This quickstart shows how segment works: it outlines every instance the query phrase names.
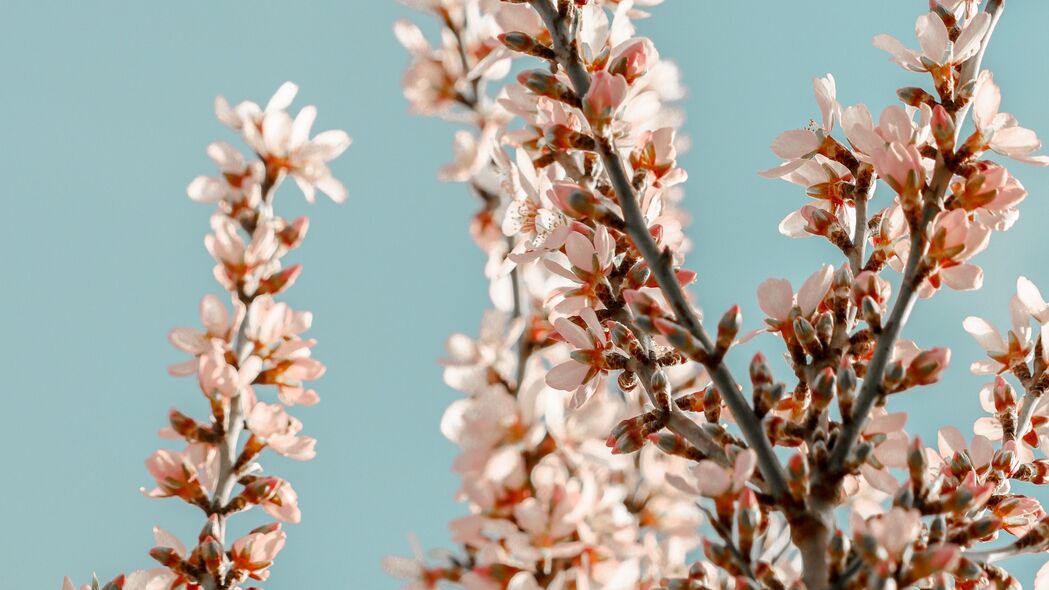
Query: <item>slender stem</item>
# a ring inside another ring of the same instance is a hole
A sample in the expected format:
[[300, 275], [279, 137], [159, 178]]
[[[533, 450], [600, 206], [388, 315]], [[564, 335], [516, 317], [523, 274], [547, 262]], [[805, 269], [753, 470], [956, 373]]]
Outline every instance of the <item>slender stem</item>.
[[[938, 159], [932, 182], [925, 195], [925, 204], [920, 225], [911, 231], [911, 249], [905, 269], [901, 289], [889, 319], [878, 338], [874, 355], [870, 363], [854, 408], [852, 419], [845, 424], [833, 449], [828, 468], [828, 474], [833, 478], [839, 478], [844, 467], [874, 404], [881, 392], [881, 384], [885, 369], [895, 343], [916, 301], [917, 296], [916, 289], [924, 278], [919, 271], [921, 259], [924, 252], [925, 228], [937, 211], [952, 175], [943, 160]], [[991, 24], [981, 44], [980, 51], [962, 66], [960, 84], [964, 86], [976, 80], [980, 66], [995, 27], [1000, 18], [1004, 0], [990, 0], [985, 10], [992, 18]], [[955, 127], [960, 130], [971, 101], [955, 113]]]
[[[667, 429], [685, 439], [710, 459], [729, 468], [731, 464], [726, 454], [723, 447], [719, 444], [695, 422], [683, 414], [675, 405], [671, 402]], [[656, 395], [651, 389], [652, 378], [656, 367], [651, 363], [639, 363], [637, 375], [651, 403], [657, 404]], [[624, 308], [615, 315], [615, 319], [636, 333], [642, 333], [635, 325], [628, 309]], [[643, 344], [648, 339], [642, 338]]]
[[848, 254], [850, 266], [854, 275], [861, 271], [865, 254], [867, 234], [868, 201], [873, 195], [875, 184], [872, 180], [866, 194], [858, 195], [855, 199], [855, 225], [851, 248]]
[[[212, 502], [212, 508], [215, 512], [217, 520], [218, 543], [225, 545], [227, 515], [219, 510], [228, 504], [239, 477], [237, 461], [240, 439], [245, 425], [244, 403], [239, 389], [230, 399], [230, 408], [223, 429], [223, 435], [218, 444], [219, 454], [219, 470]], [[247, 334], [248, 318], [247, 309], [251, 302], [250, 297], [239, 293], [238, 298], [245, 307], [245, 314], [241, 319], [233, 345], [239, 368], [247, 361], [252, 352], [252, 343]], [[272, 201], [274, 190], [281, 179], [267, 176], [261, 188], [263, 197], [255, 221], [256, 227], [261, 224], [269, 223], [273, 216]], [[201, 581], [202, 590], [222, 590], [224, 581], [213, 578], [209, 573]]]
[[1031, 388], [1025, 387], [1025, 394], [1018, 415], [1016, 427], [1016, 440], [1022, 440], [1031, 425], [1031, 420], [1038, 402], [1042, 397], [1039, 395], [1034, 395]]
[[[980, 71], [983, 59], [990, 40], [1000, 19], [1005, 0], [989, 0], [985, 10], [991, 17], [991, 21], [977, 54], [968, 60], [962, 67], [960, 79], [962, 86], [969, 83], [975, 83]], [[972, 105], [971, 99], [957, 111], [956, 118], [956, 135], [961, 133], [961, 124], [964, 120], [969, 109]]]
[[834, 481], [843, 473], [850, 454], [864, 426], [875, 403], [882, 393], [882, 380], [894, 346], [917, 300], [917, 290], [926, 275], [921, 263], [925, 252], [926, 227], [931, 221], [938, 209], [952, 174], [942, 160], [938, 160], [932, 182], [925, 192], [925, 204], [920, 221], [911, 231], [911, 244], [900, 290], [888, 321], [884, 325], [877, 339], [875, 351], [867, 369], [864, 381], [856, 400], [851, 419], [845, 423], [831, 454], [827, 473]]
[[[691, 306], [673, 268], [669, 251], [661, 252], [650, 233], [621, 159], [607, 139], [599, 138], [597, 142], [600, 155], [624, 214], [626, 231], [647, 263], [677, 319], [708, 351], [714, 351], [714, 345]], [[713, 381], [717, 386], [748, 443], [757, 455], [759, 469], [769, 485], [771, 493], [778, 499], [790, 498], [785, 474], [760, 422], [742, 395], [738, 385], [726, 366], [720, 360], [708, 367]], [[590, 86], [590, 76], [579, 59], [574, 40], [569, 39], [564, 16], [557, 12], [548, 0], [529, 0], [549, 29], [558, 62], [565, 70], [578, 96], [585, 96]]]

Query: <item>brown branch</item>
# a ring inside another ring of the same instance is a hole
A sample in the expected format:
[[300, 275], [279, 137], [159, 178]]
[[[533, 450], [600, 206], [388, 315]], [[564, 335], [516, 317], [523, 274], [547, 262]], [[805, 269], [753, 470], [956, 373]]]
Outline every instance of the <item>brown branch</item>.
[[[624, 214], [626, 231], [648, 265], [671, 307], [677, 320], [710, 352], [714, 351], [714, 345], [691, 306], [671, 264], [669, 251], [660, 251], [652, 237], [621, 159], [607, 139], [599, 138], [597, 144], [602, 161], [617, 195]], [[712, 378], [730, 409], [747, 442], [756, 453], [760, 470], [774, 496], [781, 501], [790, 498], [785, 474], [759, 420], [742, 395], [734, 377], [719, 358], [708, 367]], [[564, 15], [557, 11], [548, 0], [529, 0], [544, 21], [550, 33], [558, 63], [564, 68], [578, 97], [585, 96], [590, 86], [590, 75], [580, 60], [574, 39], [569, 38]]]

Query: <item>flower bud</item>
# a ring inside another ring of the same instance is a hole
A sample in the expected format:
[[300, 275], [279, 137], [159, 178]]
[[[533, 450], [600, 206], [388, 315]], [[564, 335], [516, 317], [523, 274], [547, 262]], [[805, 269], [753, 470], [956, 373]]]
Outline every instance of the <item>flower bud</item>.
[[907, 387], [928, 385], [937, 382], [941, 374], [949, 365], [951, 353], [949, 348], [936, 348], [920, 352], [911, 362], [907, 368], [905, 382]]
[[693, 412], [699, 412], [703, 411], [703, 407], [706, 389], [684, 395], [674, 400], [675, 405], [682, 411]]
[[913, 508], [915, 498], [913, 488], [906, 486], [902, 486], [897, 491], [894, 497], [893, 505], [900, 508], [909, 509]]
[[1016, 478], [1038, 485], [1043, 485], [1049, 482], [1049, 460], [1045, 459], [1039, 459], [1023, 465], [1017, 469]]
[[733, 559], [731, 551], [724, 544], [716, 543], [704, 537], [703, 544], [704, 554], [711, 563], [723, 568], [727, 568], [733, 563]]
[[907, 459], [908, 469], [911, 480], [917, 484], [921, 485], [924, 480], [924, 474], [928, 466], [925, 450], [920, 437], [915, 437], [912, 441], [908, 452]]
[[260, 281], [259, 285], [255, 293], [256, 296], [267, 294], [277, 294], [282, 292], [294, 284], [302, 270], [302, 264], [296, 264], [288, 268], [273, 274]]
[[1018, 402], [1017, 397], [1015, 392], [1008, 382], [1000, 376], [996, 377], [992, 391], [994, 405], [997, 413], [1014, 413]]
[[888, 365], [885, 371], [883, 382], [883, 388], [886, 393], [896, 392], [903, 383], [906, 373], [902, 360], [896, 360]]
[[1019, 460], [1016, 451], [1016, 443], [1013, 441], [1007, 441], [995, 454], [992, 460], [992, 468], [996, 471], [1001, 473], [1006, 477], [1010, 477], [1017, 468]]
[[929, 93], [923, 89], [918, 87], [905, 87], [897, 90], [897, 97], [905, 104], [914, 107], [919, 107], [923, 104], [936, 105], [936, 99]]
[[250, 504], [260, 504], [272, 498], [283, 481], [277, 477], [261, 477], [245, 486], [240, 496]]
[[809, 468], [806, 458], [803, 453], [798, 452], [791, 456], [787, 464], [787, 468], [788, 486], [796, 499], [803, 499], [808, 495], [809, 485]]
[[773, 376], [770, 368], [767, 363], [766, 358], [760, 351], [754, 355], [750, 364], [749, 372], [752, 383], [755, 387], [762, 385], [771, 384], [773, 381]]
[[170, 547], [154, 547], [149, 551], [149, 555], [163, 566], [173, 570], [181, 565], [183, 561], [181, 557], [176, 550]]
[[720, 421], [722, 399], [720, 393], [716, 387], [713, 386], [706, 388], [703, 403], [703, 409], [706, 420], [710, 423], [715, 424]]
[[961, 558], [961, 549], [956, 545], [945, 545], [934, 547], [915, 553], [911, 559], [909, 575], [910, 579], [919, 580], [936, 573], [951, 571]]
[[929, 525], [929, 544], [937, 544], [946, 539], [947, 531], [948, 530], [946, 518], [942, 513], [933, 517]]
[[592, 152], [597, 150], [596, 143], [592, 137], [561, 124], [555, 124], [547, 128], [544, 134], [544, 139], [549, 146], [562, 150], [573, 149]]
[[626, 284], [631, 288], [639, 288], [647, 283], [651, 276], [651, 271], [645, 260], [639, 259], [630, 269], [626, 276]]
[[737, 515], [737, 528], [741, 552], [748, 556], [753, 545], [753, 540], [761, 523], [761, 514], [756, 495], [751, 489], [745, 487], [741, 492], [739, 497]]
[[932, 133], [942, 157], [946, 158], [953, 153], [955, 142], [955, 127], [953, 119], [942, 105], [937, 104], [933, 109], [931, 121], [931, 125]]
[[629, 85], [636, 80], [647, 73], [649, 64], [657, 59], [656, 51], [651, 41], [644, 38], [635, 38], [618, 51], [618, 55], [614, 56], [607, 69], [609, 73], [622, 76]]
[[855, 371], [851, 364], [847, 359], [843, 359], [836, 376], [836, 380], [839, 410], [843, 419], [847, 420], [851, 417], [851, 413], [855, 398], [854, 394], [858, 381]]
[[794, 319], [793, 328], [798, 341], [809, 355], [817, 356], [821, 352], [822, 348], [819, 342], [814, 328], [808, 320], [799, 316]]
[[592, 127], [600, 132], [610, 124], [615, 112], [626, 97], [627, 89], [627, 81], [623, 76], [603, 71], [598, 71], [593, 75], [591, 85], [582, 102], [582, 110]]
[[516, 31], [512, 31], [497, 36], [500, 42], [509, 49], [516, 52], [534, 56], [544, 59], [553, 59], [555, 55], [552, 49], [544, 45], [527, 33]]
[[882, 324], [881, 320], [882, 310], [872, 297], [867, 296], [862, 298], [860, 309], [862, 318], [870, 327], [875, 333], [880, 332]]
[[829, 311], [825, 311], [818, 316], [815, 328], [816, 334], [819, 341], [824, 347], [829, 346], [833, 334], [834, 324], [834, 319], [833, 314]]
[[198, 547], [199, 553], [202, 560], [207, 571], [214, 575], [217, 575], [223, 562], [226, 557], [221, 544], [213, 537], [207, 537]]
[[661, 369], [657, 369], [652, 375], [650, 382], [651, 393], [656, 399], [656, 403], [663, 409], [669, 409], [669, 397], [670, 387], [666, 372]]
[[967, 527], [966, 531], [971, 539], [982, 539], [991, 535], [998, 531], [1002, 526], [1002, 520], [996, 516], [988, 516], [974, 521]]
[[540, 70], [526, 70], [517, 75], [518, 82], [537, 95], [553, 99], [575, 107], [581, 106], [579, 99], [572, 89], [550, 73]]
[[672, 455], [684, 457], [693, 461], [699, 461], [707, 458], [704, 454], [696, 448], [692, 446], [681, 436], [672, 432], [662, 431], [664, 432], [653, 433], [648, 435], [648, 440], [656, 445], [662, 452]]
[[852, 269], [847, 265], [842, 265], [835, 270], [833, 275], [831, 288], [835, 298], [845, 298], [849, 297], [854, 279]]
[[814, 407], [821, 412], [828, 407], [833, 399], [835, 386], [835, 372], [829, 366], [818, 374], [812, 386], [812, 402]]
[[701, 343], [697, 340], [687, 331], [679, 325], [667, 319], [660, 317], [655, 317], [652, 323], [654, 328], [665, 337], [670, 344], [684, 354], [698, 362], [705, 362], [707, 359], [707, 354]]
[[739, 305], [734, 305], [723, 315], [718, 325], [716, 344], [716, 351], [722, 355], [728, 350], [737, 336], [742, 324], [741, 310]]

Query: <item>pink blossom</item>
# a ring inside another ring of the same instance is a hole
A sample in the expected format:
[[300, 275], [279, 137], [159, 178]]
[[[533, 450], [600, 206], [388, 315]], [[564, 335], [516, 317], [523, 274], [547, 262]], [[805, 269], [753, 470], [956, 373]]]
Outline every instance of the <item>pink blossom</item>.
[[921, 47], [921, 53], [908, 49], [904, 44], [894, 37], [884, 34], [877, 35], [874, 39], [875, 46], [888, 52], [892, 57], [892, 61], [913, 72], [936, 71], [944, 67], [965, 62], [978, 51], [991, 22], [990, 16], [982, 12], [965, 22], [959, 37], [952, 44], [947, 28], [939, 15], [932, 12], [918, 17], [915, 27], [915, 31]]
[[226, 101], [220, 97], [216, 102], [216, 112], [220, 120], [241, 132], [245, 141], [265, 162], [268, 174], [275, 175], [288, 172], [297, 183], [309, 202], [313, 202], [317, 189], [338, 202], [346, 200], [346, 190], [342, 183], [333, 177], [326, 163], [339, 155], [349, 147], [352, 139], [342, 130], [325, 131], [310, 139], [309, 134], [317, 114], [315, 106], [304, 107], [294, 119], [286, 112], [298, 91], [298, 86], [286, 81], [273, 96], [263, 111], [255, 103], [244, 102], [231, 109]]
[[643, 170], [652, 177], [652, 182], [659, 187], [670, 187], [687, 180], [687, 173], [682, 169], [676, 166], [677, 150], [674, 144], [675, 140], [675, 131], [673, 127], [664, 127], [654, 131], [646, 131], [638, 137], [637, 146], [631, 154], [630, 161], [635, 170]]
[[143, 487], [142, 492], [151, 497], [158, 498], [176, 496], [188, 501], [194, 500], [203, 494], [197, 476], [197, 470], [181, 452], [162, 449], [155, 452], [146, 462], [147, 469], [156, 481], [157, 487], [147, 493]]
[[507, 314], [493, 310], [486, 312], [482, 320], [479, 337], [475, 340], [464, 334], [458, 333], [449, 337], [446, 343], [447, 356], [439, 362], [444, 368], [444, 380], [449, 387], [472, 394], [480, 394], [491, 385], [492, 372], [508, 380], [516, 363], [511, 346], [517, 341], [524, 327], [521, 322], [511, 322]]
[[549, 257], [544, 260], [544, 266], [550, 271], [575, 283], [572, 287], [559, 288], [555, 293], [564, 299], [555, 307], [556, 311], [563, 313], [574, 313], [586, 306], [600, 306], [600, 299], [598, 292], [599, 287], [607, 287], [607, 276], [611, 271], [611, 264], [614, 251], [614, 244], [604, 225], [598, 227], [591, 239], [576, 231], [569, 233], [565, 242], [565, 253], [571, 269], [565, 268], [561, 262]]
[[1034, 131], [1019, 126], [1015, 118], [1009, 113], [1000, 113], [1001, 91], [993, 79], [993, 74], [985, 69], [978, 78], [976, 91], [973, 100], [973, 119], [978, 131], [966, 144], [977, 150], [990, 149], [998, 153], [1018, 161], [1043, 166], [1049, 165], [1049, 156], [1035, 156], [1030, 154], [1041, 148], [1041, 144]]
[[575, 392], [571, 404], [574, 409], [580, 407], [591, 397], [597, 386], [595, 378], [605, 370], [604, 352], [609, 348], [610, 342], [593, 309], [584, 308], [579, 311], [579, 316], [585, 324], [585, 329], [566, 318], [558, 318], [554, 324], [557, 331], [566, 342], [573, 347], [572, 358], [552, 368], [546, 378], [547, 384], [556, 389]]
[[[987, 352], [989, 360], [974, 362], [971, 367], [973, 374], [995, 374], [1010, 370], [1016, 363], [1027, 362], [1033, 353], [1032, 333], [1029, 321], [1031, 312], [1020, 294], [1012, 297], [1009, 304], [1012, 326], [1004, 338], [987, 320], [973, 316], [966, 317], [963, 324], [965, 329]], [[1018, 292], [1027, 292], [1029, 283], [1022, 276], [1017, 283]]]
[[295, 435], [303, 428], [301, 422], [293, 417], [289, 416], [280, 404], [273, 404], [257, 403], [247, 415], [247, 426], [250, 431], [270, 448], [280, 454], [296, 460], [308, 460], [314, 458], [316, 440], [310, 437], [300, 437]]
[[766, 315], [767, 331], [782, 332], [786, 335], [793, 334], [792, 322], [795, 317], [812, 318], [829, 291], [835, 267], [823, 264], [820, 269], [808, 277], [796, 295], [788, 279], [768, 279], [758, 286], [757, 295], [759, 306]]
[[757, 464], [756, 456], [752, 450], [748, 449], [737, 453], [731, 468], [725, 467], [711, 460], [701, 460], [692, 469], [692, 479], [687, 479], [674, 475], [668, 475], [668, 481], [677, 488], [687, 493], [712, 498], [720, 498], [734, 495], [741, 491], [754, 472]]
[[253, 532], [246, 536], [238, 539], [234, 542], [231, 551], [232, 569], [247, 573], [250, 578], [262, 581], [269, 577], [268, 569], [285, 544], [286, 536], [279, 524], [272, 527], [264, 527], [272, 530]]
[[893, 563], [900, 563], [906, 549], [917, 540], [922, 529], [921, 514], [918, 510], [894, 507], [885, 513], [864, 521], [855, 517], [852, 522], [853, 534], [857, 539], [857, 543], [862, 543], [862, 535], [868, 535], [873, 538], [880, 547], [884, 549], [886, 558]]
[[256, 207], [261, 195], [259, 188], [264, 176], [264, 167], [262, 163], [255, 161], [248, 163], [240, 152], [226, 142], [214, 142], [207, 147], [208, 156], [214, 161], [220, 172], [218, 177], [200, 176], [196, 177], [187, 188], [187, 192], [191, 199], [199, 202], [220, 203], [231, 206], [243, 201], [246, 207]]
[[962, 209], [939, 213], [933, 221], [930, 242], [926, 255], [926, 259], [932, 267], [920, 291], [923, 297], [928, 297], [943, 284], [957, 290], [972, 290], [980, 288], [984, 279], [981, 267], [965, 262], [986, 248], [990, 237], [990, 229], [977, 223], [972, 223]]
[[251, 355], [238, 367], [228, 363], [225, 349], [212, 341], [211, 347], [199, 357], [199, 362], [197, 374], [200, 387], [203, 393], [210, 398], [217, 394], [229, 399], [239, 393], [247, 391], [251, 395], [251, 386], [261, 370], [262, 362], [257, 356]]
[[168, 371], [174, 376], [184, 376], [192, 374], [197, 370], [198, 362], [196, 358], [210, 350], [210, 341], [214, 338], [226, 343], [230, 341], [234, 324], [230, 317], [226, 307], [216, 296], [208, 294], [203, 297], [200, 304], [200, 311], [201, 321], [205, 328], [204, 332], [191, 328], [182, 327], [173, 329], [169, 334], [169, 341], [177, 348], [195, 356], [192, 360], [170, 366]]
[[504, 176], [503, 185], [513, 198], [508, 205], [501, 225], [503, 233], [507, 236], [521, 235], [526, 238], [524, 252], [514, 252], [510, 258], [516, 262], [522, 263], [533, 259], [548, 250], [560, 248], [568, 236], [569, 229], [564, 216], [549, 198], [553, 188], [549, 172], [536, 170], [526, 151], [517, 149], [514, 162], [510, 162], [502, 151], [497, 152], [496, 160], [501, 163]]
[[262, 508], [272, 517], [282, 522], [297, 523], [301, 521], [301, 513], [298, 506], [298, 497], [296, 492], [288, 481], [281, 480], [275, 491], [274, 495], [272, 496], [262, 504]]
[[583, 98], [583, 112], [594, 128], [599, 130], [605, 127], [610, 123], [615, 112], [623, 102], [626, 97], [628, 88], [627, 81], [623, 76], [602, 71], [594, 74], [589, 90]]

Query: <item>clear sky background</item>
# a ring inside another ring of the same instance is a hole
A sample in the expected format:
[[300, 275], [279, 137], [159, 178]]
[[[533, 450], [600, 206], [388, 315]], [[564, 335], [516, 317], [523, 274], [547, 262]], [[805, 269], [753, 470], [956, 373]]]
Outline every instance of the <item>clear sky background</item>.
[[[167, 377], [165, 365], [183, 358], [164, 338], [173, 325], [196, 325], [199, 297], [217, 291], [202, 242], [211, 208], [188, 200], [183, 189], [194, 175], [213, 172], [203, 150], [212, 139], [236, 139], [211, 116], [214, 95], [264, 102], [284, 79], [301, 84], [299, 105], [318, 105], [318, 129], [346, 128], [356, 142], [333, 167], [352, 193], [342, 207], [326, 201], [309, 208], [290, 184], [279, 196], [278, 208], [286, 215], [309, 213], [313, 222], [304, 247], [294, 256], [306, 269], [287, 299], [315, 313], [316, 354], [330, 369], [318, 384], [322, 405], [296, 411], [318, 443], [319, 458], [304, 464], [267, 458], [269, 470], [292, 480], [300, 495], [304, 522], [294, 525], [267, 588], [397, 588], [379, 569], [383, 554], [408, 551], [406, 535], [414, 531], [428, 548], [447, 543], [446, 521], [464, 511], [452, 498], [458, 483], [449, 470], [455, 449], [437, 431], [441, 411], [457, 395], [443, 386], [437, 361], [449, 332], [474, 333], [487, 302], [482, 257], [467, 237], [467, 220], [476, 205], [462, 186], [438, 184], [435, 171], [450, 155], [451, 125], [409, 115], [398, 85], [407, 58], [390, 33], [393, 22], [410, 11], [388, 0], [285, 2], [72, 2], [12, 0], [0, 25], [0, 139], [5, 260], [0, 298], [5, 335], [2, 340], [4, 472], [0, 485], [0, 588], [57, 589], [63, 574], [82, 580], [150, 566], [151, 528], [156, 523], [189, 538], [200, 530], [200, 513], [176, 501], [148, 501], [137, 489], [152, 482], [141, 463], [161, 442], [155, 437], [172, 405], [199, 414], [203, 404], [194, 382]], [[781, 130], [803, 126], [819, 113], [811, 94], [811, 78], [833, 71], [842, 103], [866, 102], [875, 113], [894, 100], [895, 88], [927, 81], [899, 69], [869, 43], [874, 33], [892, 32], [914, 47], [913, 23], [925, 0], [750, 2], [668, 0], [640, 30], [655, 39], [662, 55], [679, 63], [690, 92], [685, 104], [694, 148], [683, 157], [695, 248], [688, 265], [700, 274], [694, 290], [710, 315], [740, 302], [748, 329], [759, 324], [754, 288], [768, 276], [788, 277], [797, 285], [822, 262], [841, 258], [816, 239], [794, 241], [776, 234], [777, 221], [805, 200], [799, 189], [755, 175], [777, 161], [766, 146]], [[986, 270], [986, 286], [979, 293], [943, 293], [933, 306], [920, 303], [905, 334], [925, 346], [950, 345], [956, 354], [949, 378], [892, 403], [912, 411], [910, 430], [931, 438], [939, 425], [953, 422], [969, 433], [982, 380], [966, 373], [980, 352], [960, 328], [963, 317], [977, 312], [1003, 325], [1017, 274], [1025, 274], [1049, 291], [1045, 230], [1049, 215], [1049, 171], [1014, 165], [1031, 194], [1018, 225], [976, 260]], [[985, 63], [1004, 90], [1004, 110], [1049, 137], [1049, 47], [1045, 46], [1049, 2], [1011, 1]], [[1042, 557], [1022, 560], [1021, 581], [1028, 583]], [[758, 343], [774, 356], [780, 354], [771, 339]]]

